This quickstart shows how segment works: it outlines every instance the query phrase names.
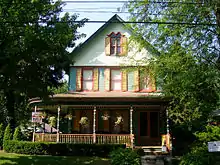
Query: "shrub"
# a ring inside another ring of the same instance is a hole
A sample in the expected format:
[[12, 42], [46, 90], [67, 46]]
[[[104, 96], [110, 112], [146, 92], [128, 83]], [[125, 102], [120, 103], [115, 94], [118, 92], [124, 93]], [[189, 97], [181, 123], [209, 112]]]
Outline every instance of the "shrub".
[[21, 131], [20, 127], [16, 127], [16, 128], [13, 135], [13, 140], [19, 140], [17, 141], [23, 140], [23, 135]]
[[4, 147], [3, 146], [3, 141], [4, 133], [4, 129], [3, 124], [0, 124], [0, 148]]
[[144, 156], [145, 154], [144, 149], [142, 148], [135, 148], [134, 151], [140, 156]]
[[4, 141], [11, 140], [12, 138], [12, 131], [10, 125], [9, 123], [5, 129], [3, 141], [4, 144]]
[[141, 160], [139, 155], [136, 153], [138, 152], [136, 152], [131, 149], [127, 149], [119, 148], [119, 149], [112, 151], [110, 154], [111, 161], [111, 165], [139, 165], [141, 164]]
[[219, 141], [220, 139], [220, 128], [216, 126], [206, 126], [206, 128], [204, 131], [198, 132], [194, 135], [198, 138], [197, 139], [190, 151], [181, 158], [180, 165], [214, 165], [217, 160], [217, 154], [219, 153], [212, 153], [208, 152], [208, 142], [211, 141]]
[[210, 153], [208, 152], [208, 148], [204, 146], [199, 146], [201, 147], [193, 147], [191, 151], [191, 152], [188, 153], [181, 158], [180, 165], [214, 165], [216, 161], [216, 157], [214, 153]]
[[118, 148], [124, 147], [125, 149], [125, 145], [105, 144], [81, 144], [63, 143], [43, 142], [31, 142], [25, 141], [7, 140], [4, 144], [4, 149], [6, 152], [24, 154], [36, 155], [34, 154], [41, 155], [51, 155], [80, 156], [97, 156], [104, 157], [108, 156], [110, 152]]

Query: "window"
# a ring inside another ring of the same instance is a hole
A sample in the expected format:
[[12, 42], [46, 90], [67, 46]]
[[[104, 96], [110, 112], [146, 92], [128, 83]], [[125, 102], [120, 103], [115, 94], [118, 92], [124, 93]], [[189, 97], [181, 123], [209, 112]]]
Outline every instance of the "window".
[[122, 79], [121, 72], [122, 71], [118, 70], [114, 69], [116, 70], [111, 70], [111, 90], [114, 91], [121, 91], [121, 81]]
[[116, 33], [118, 34], [112, 33], [110, 36], [110, 42], [111, 40], [110, 45], [110, 54], [113, 55], [120, 54], [121, 52], [121, 33]]
[[93, 89], [93, 70], [91, 69], [92, 70], [88, 69], [84, 69], [86, 70], [83, 70], [83, 80], [82, 78], [83, 84], [82, 82], [83, 86], [83, 90], [88, 91], [94, 90]]
[[141, 71], [140, 72], [140, 90], [142, 91], [151, 92], [156, 90], [155, 78], [154, 80], [153, 75], [150, 74], [149, 70], [143, 70]]
[[140, 72], [140, 90], [149, 90], [149, 84], [150, 86], [149, 82], [150, 84], [149, 80], [149, 77], [147, 73], [145, 72]]
[[105, 51], [106, 55], [123, 55], [127, 54], [127, 38], [126, 36], [121, 34], [120, 32], [116, 33], [112, 32], [112, 33], [108, 35], [105, 39]]

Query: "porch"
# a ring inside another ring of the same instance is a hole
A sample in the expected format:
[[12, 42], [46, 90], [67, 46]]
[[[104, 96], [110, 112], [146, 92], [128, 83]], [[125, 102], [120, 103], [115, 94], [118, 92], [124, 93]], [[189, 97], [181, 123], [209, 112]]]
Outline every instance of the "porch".
[[[90, 97], [82, 95], [80, 98], [71, 94], [71, 98], [66, 95], [53, 97], [49, 102], [36, 101], [32, 103], [32, 107], [35, 112], [47, 112], [56, 117], [56, 132], [50, 133], [44, 131], [40, 133], [34, 133], [33, 141], [43, 141], [65, 143], [109, 144], [125, 144], [129, 147], [138, 146], [161, 146], [161, 135], [166, 134], [167, 128], [166, 112], [165, 110], [166, 100], [164, 101], [157, 97], [152, 99], [141, 97], [140, 98], [124, 97]], [[85, 122], [81, 120], [85, 118]]]

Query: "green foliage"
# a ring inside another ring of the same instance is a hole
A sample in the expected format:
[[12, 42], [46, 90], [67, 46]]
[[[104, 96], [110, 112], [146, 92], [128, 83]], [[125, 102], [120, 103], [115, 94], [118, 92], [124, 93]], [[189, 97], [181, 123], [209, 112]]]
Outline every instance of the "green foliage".
[[[170, 47], [175, 44], [176, 41], [180, 43], [183, 48], [188, 52], [192, 52], [192, 53], [196, 58], [204, 60], [209, 63], [216, 62], [213, 59], [219, 58], [219, 44], [218, 40], [220, 37], [220, 10], [219, 12], [220, 3], [218, 0], [206, 1], [195, 1], [187, 0], [183, 1], [179, 0], [175, 1], [175, 3], [155, 3], [154, 1], [145, 1], [129, 1], [129, 11], [131, 15], [130, 21], [151, 22], [157, 22], [159, 23], [145, 24], [134, 24], [130, 25], [135, 31], [135, 36], [132, 36], [139, 41], [143, 38], [154, 42], [151, 42], [155, 48], [163, 53], [165, 52], [169, 52]], [[144, 46], [148, 47], [147, 43], [145, 42]]]
[[52, 93], [55, 94], [67, 93], [68, 91], [68, 85], [67, 81], [65, 81], [57, 88], [53, 87], [48, 89], [51, 90]]
[[0, 35], [1, 33], [0, 42], [0, 90], [6, 99], [5, 105], [7, 112], [7, 116], [10, 117], [10, 122], [13, 128], [17, 124], [15, 120], [19, 121], [19, 118], [24, 119], [22, 108], [27, 106], [27, 102], [29, 98], [38, 97], [44, 98], [51, 94], [51, 90], [47, 89], [53, 87], [57, 88], [62, 84], [61, 80], [64, 74], [64, 69], [68, 74], [69, 68], [69, 64], [72, 63], [72, 56], [68, 50], [68, 48], [74, 48], [76, 40], [84, 36], [78, 32], [78, 29], [83, 26], [87, 19], [78, 20], [78, 15], [66, 13], [65, 15], [60, 15], [62, 11], [63, 2], [59, 1], [54, 2], [45, 0], [36, 1], [26, 0], [21, 0], [18, 2], [8, 3], [8, 1], [4, 0], [0, 2], [1, 9], [0, 16]]
[[209, 141], [220, 141], [220, 128], [219, 126], [215, 126], [210, 125], [206, 126], [204, 131], [198, 132], [195, 133], [195, 135], [197, 138], [197, 143], [207, 144]]
[[140, 156], [144, 156], [145, 154], [144, 149], [142, 148], [135, 148], [134, 151]]
[[[169, 110], [169, 115], [172, 122], [186, 126], [194, 132], [198, 130], [200, 126], [206, 124], [208, 118], [211, 112], [219, 107], [219, 99], [220, 87], [219, 78], [220, 70], [219, 63], [220, 55], [219, 42], [215, 41], [220, 39], [219, 32], [220, 22], [219, 17], [215, 17], [215, 15], [220, 15], [219, 11], [215, 12], [220, 3], [214, 0], [212, 3], [194, 4], [186, 3], [190, 0], [185, 0], [185, 4], [178, 0], [177, 3], [155, 3], [151, 1], [131, 1], [129, 5], [129, 9], [132, 14], [131, 21], [136, 21], [171, 22], [175, 22], [180, 23], [185, 22], [192, 23], [192, 22], [208, 24], [214, 23], [218, 23], [219, 26], [198, 26], [200, 25], [195, 26], [179, 24], [148, 24], [146, 27], [145, 24], [134, 24], [130, 25], [134, 30], [134, 34], [133, 39], [141, 43], [141, 47], [149, 48], [149, 41], [161, 54], [156, 54], [152, 60], [148, 61], [150, 69], [156, 78], [158, 79], [157, 84], [161, 86], [165, 95], [171, 98], [171, 102], [168, 108]], [[158, 18], [155, 14], [159, 14]]]
[[180, 165], [214, 165], [216, 161], [216, 157], [213, 153], [209, 153], [208, 150], [207, 146], [205, 147], [206, 146], [203, 146], [199, 147], [195, 147], [191, 150], [192, 151], [188, 153], [181, 158]]
[[4, 144], [5, 142], [5, 141], [13, 139], [12, 138], [12, 134], [13, 136], [12, 131], [10, 124], [9, 123], [5, 129], [3, 141]]
[[205, 130], [204, 131], [198, 132], [195, 134], [197, 138], [197, 139], [195, 142], [195, 143], [191, 149], [191, 151], [183, 156], [181, 159], [180, 165], [214, 165], [217, 161], [218, 158], [216, 153], [212, 153], [208, 152], [208, 142], [211, 141], [219, 141], [220, 139], [220, 128], [217, 126], [206, 126]]
[[21, 131], [20, 127], [16, 127], [16, 128], [13, 135], [13, 140], [18, 140], [19, 141], [23, 140], [23, 135]]
[[111, 163], [113, 165], [140, 165], [141, 163], [140, 156], [137, 154], [138, 153], [130, 149], [126, 149], [120, 148], [116, 150], [115, 150], [110, 153]]
[[4, 134], [4, 128], [3, 124], [0, 124], [0, 148], [4, 147], [3, 146], [3, 142]]
[[123, 147], [125, 147], [125, 145], [105, 144], [82, 144], [62, 143], [42, 142], [29, 142], [25, 141], [7, 140], [4, 145], [4, 149], [6, 152], [13, 153], [36, 155], [59, 155], [86, 156], [97, 156], [104, 157], [108, 156], [111, 151], [118, 148]]

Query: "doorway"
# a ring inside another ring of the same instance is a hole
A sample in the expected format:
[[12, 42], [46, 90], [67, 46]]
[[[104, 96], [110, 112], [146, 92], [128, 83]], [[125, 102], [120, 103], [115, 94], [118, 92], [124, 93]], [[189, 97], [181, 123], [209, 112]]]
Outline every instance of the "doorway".
[[138, 138], [139, 137], [138, 141], [139, 145], [159, 145], [160, 140], [159, 133], [159, 112], [155, 111], [145, 112], [147, 111], [140, 111], [139, 114], [139, 134]]

